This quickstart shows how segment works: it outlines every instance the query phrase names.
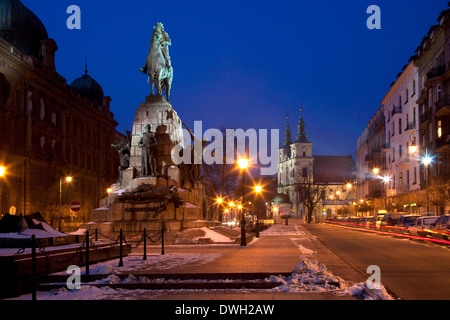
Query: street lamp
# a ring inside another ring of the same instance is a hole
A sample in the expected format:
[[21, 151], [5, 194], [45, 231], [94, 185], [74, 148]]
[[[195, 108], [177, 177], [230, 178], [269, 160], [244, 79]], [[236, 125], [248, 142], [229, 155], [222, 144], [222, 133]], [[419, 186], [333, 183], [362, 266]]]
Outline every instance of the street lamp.
[[427, 154], [423, 157], [421, 161], [424, 166], [425, 166], [426, 186], [426, 193], [427, 211], [427, 215], [429, 215], [429, 196], [428, 192], [429, 182], [429, 172], [428, 174], [429, 169], [428, 168], [432, 161], [432, 157], [431, 157]]
[[[256, 238], [259, 238], [259, 216], [257, 211], [256, 216]], [[255, 191], [257, 194], [261, 194], [262, 192], [262, 186], [260, 185], [256, 185], [255, 187]], [[259, 206], [256, 208], [259, 209]]]
[[[245, 203], [245, 171], [247, 168], [249, 163], [248, 159], [244, 158], [238, 160], [238, 163], [239, 167], [242, 171], [242, 203]], [[246, 246], [246, 242], [245, 223], [245, 219], [244, 210], [242, 206], [241, 215], [241, 246]]]
[[61, 228], [62, 204], [62, 184], [63, 180], [68, 183], [70, 183], [71, 182], [73, 178], [70, 176], [66, 176], [68, 177], [64, 177], [60, 178], [59, 185], [59, 211], [58, 228], [59, 232]]
[[6, 169], [5, 167], [1, 166], [0, 167], [0, 177], [3, 177], [5, 175]]

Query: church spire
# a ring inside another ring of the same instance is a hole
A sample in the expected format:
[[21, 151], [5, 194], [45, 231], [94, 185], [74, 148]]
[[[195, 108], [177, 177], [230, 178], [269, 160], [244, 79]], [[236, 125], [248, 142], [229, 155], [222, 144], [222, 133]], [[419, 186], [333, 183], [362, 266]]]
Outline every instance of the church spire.
[[289, 125], [289, 115], [287, 112], [287, 120], [285, 132], [285, 138], [283, 142], [283, 148], [289, 148], [292, 143], [291, 135], [291, 131]]
[[309, 143], [308, 139], [307, 141], [307, 136], [305, 132], [305, 124], [303, 118], [303, 108], [300, 108], [300, 114], [301, 112], [300, 119], [298, 125], [298, 131], [296, 137], [296, 143]]

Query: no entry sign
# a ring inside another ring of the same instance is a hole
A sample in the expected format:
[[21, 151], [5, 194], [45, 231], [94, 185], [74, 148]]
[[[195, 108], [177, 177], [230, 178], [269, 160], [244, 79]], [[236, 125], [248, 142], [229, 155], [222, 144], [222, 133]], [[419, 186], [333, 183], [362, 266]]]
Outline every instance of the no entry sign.
[[70, 205], [71, 210], [75, 212], [79, 211], [81, 207], [81, 203], [77, 201], [73, 201]]

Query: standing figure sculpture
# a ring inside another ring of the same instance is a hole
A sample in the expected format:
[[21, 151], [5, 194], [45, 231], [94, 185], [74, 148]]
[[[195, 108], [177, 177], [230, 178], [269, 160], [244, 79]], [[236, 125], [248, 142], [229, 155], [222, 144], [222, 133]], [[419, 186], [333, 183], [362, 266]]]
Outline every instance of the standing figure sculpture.
[[156, 163], [155, 146], [157, 142], [155, 135], [155, 133], [151, 131], [151, 126], [148, 124], [146, 124], [140, 138], [138, 145], [142, 150], [141, 153], [141, 176], [156, 176]]
[[122, 181], [123, 171], [129, 167], [130, 158], [131, 140], [131, 135], [130, 131], [126, 130], [126, 138], [122, 140], [119, 144], [112, 144], [112, 147], [116, 148], [118, 150], [120, 161], [119, 168], [118, 166], [119, 174], [119, 178], [117, 182], [117, 183], [121, 183]]
[[173, 78], [173, 71], [169, 54], [169, 46], [171, 45], [171, 41], [168, 35], [164, 30], [163, 24], [158, 22], [155, 28], [154, 26], [150, 46], [150, 51], [147, 57], [146, 62], [143, 68], [140, 68], [140, 71], [148, 75], [151, 85], [151, 94], [154, 94], [154, 88], [155, 86], [157, 95], [161, 95], [166, 90], [167, 100], [170, 103], [170, 90]]

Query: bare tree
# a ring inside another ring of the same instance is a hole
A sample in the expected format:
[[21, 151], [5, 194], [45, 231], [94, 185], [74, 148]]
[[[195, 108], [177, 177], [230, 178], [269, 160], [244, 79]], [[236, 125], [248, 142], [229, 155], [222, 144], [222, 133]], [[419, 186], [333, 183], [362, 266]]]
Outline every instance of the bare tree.
[[308, 170], [301, 175], [296, 176], [296, 180], [294, 184], [294, 190], [298, 198], [298, 202], [303, 204], [307, 209], [307, 222], [311, 223], [314, 210], [320, 201], [322, 201], [326, 188], [326, 184], [320, 182], [320, 179], [316, 179], [319, 177], [314, 177], [312, 171]]
[[[226, 164], [226, 156], [224, 153], [222, 164], [218, 163], [208, 164], [203, 163], [202, 170], [202, 180], [206, 186], [208, 196], [213, 199], [219, 196], [223, 198], [226, 198], [230, 199], [235, 197], [239, 181], [239, 172], [236, 168], [236, 164]], [[225, 149], [225, 140], [226, 130], [223, 126], [221, 130], [224, 137], [224, 151]]]

